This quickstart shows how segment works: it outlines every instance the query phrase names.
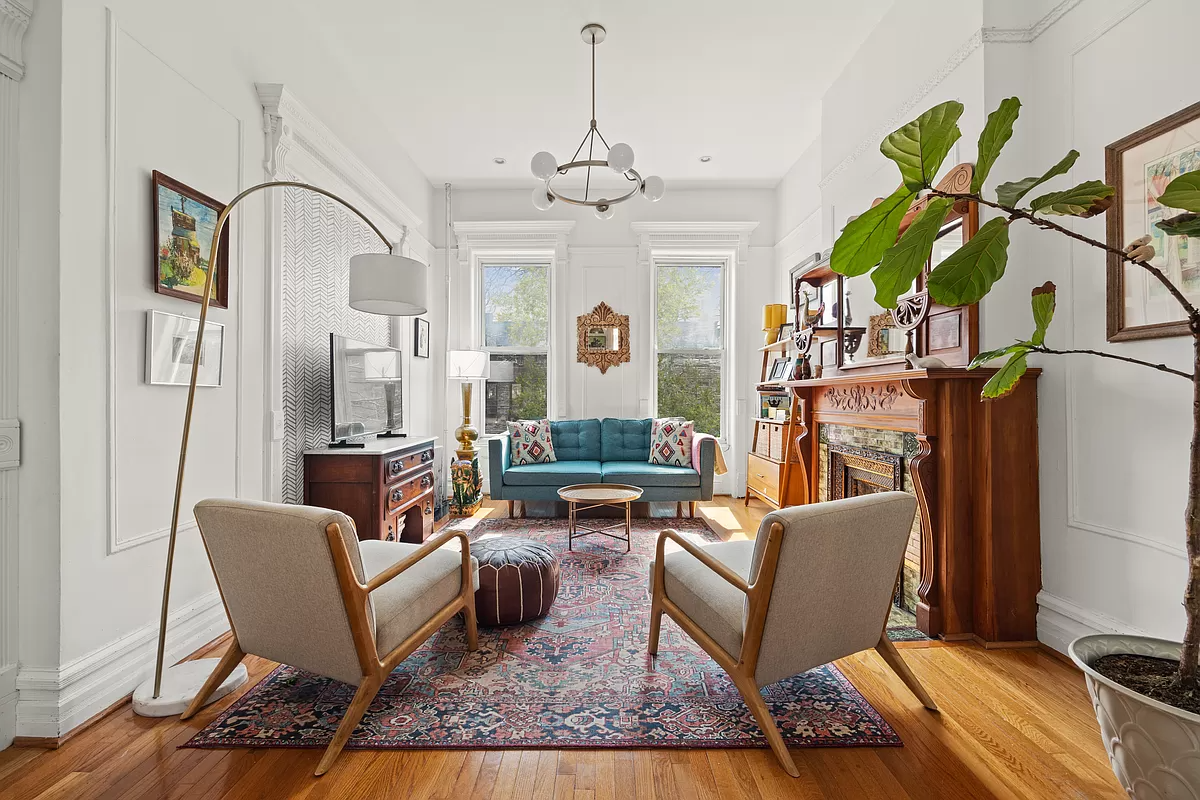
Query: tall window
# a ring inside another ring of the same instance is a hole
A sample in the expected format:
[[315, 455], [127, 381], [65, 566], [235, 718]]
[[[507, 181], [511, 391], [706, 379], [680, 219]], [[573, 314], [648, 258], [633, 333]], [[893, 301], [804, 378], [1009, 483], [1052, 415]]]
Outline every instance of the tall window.
[[486, 381], [484, 434], [506, 433], [509, 420], [546, 418], [548, 408], [548, 352], [550, 309], [550, 270], [547, 264], [485, 264], [482, 268], [482, 320], [484, 347], [491, 355], [490, 378]]
[[656, 269], [656, 317], [657, 417], [679, 416], [695, 421], [695, 431], [721, 436], [721, 394], [724, 360], [724, 294], [723, 265], [681, 265], [657, 264]]

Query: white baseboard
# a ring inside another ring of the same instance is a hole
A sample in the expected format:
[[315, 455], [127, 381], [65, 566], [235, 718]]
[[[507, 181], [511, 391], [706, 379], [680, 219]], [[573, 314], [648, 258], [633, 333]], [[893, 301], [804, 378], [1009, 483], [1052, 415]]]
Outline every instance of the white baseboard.
[[1037, 599], [1039, 606], [1037, 625], [1039, 641], [1066, 655], [1070, 641], [1085, 635], [1118, 633], [1136, 635], [1148, 635], [1146, 632], [1116, 618], [1093, 611], [1065, 598], [1043, 591], [1039, 592]]
[[0, 669], [0, 751], [8, 747], [16, 734], [16, 709], [18, 694], [16, 688], [17, 665], [13, 664]]
[[[157, 644], [158, 624], [151, 623], [59, 668], [22, 667], [16, 677], [16, 736], [58, 739], [130, 693], [153, 670]], [[173, 664], [228, 630], [228, 622], [219, 594], [214, 592], [201, 597], [172, 613], [169, 618], [165, 664]]]

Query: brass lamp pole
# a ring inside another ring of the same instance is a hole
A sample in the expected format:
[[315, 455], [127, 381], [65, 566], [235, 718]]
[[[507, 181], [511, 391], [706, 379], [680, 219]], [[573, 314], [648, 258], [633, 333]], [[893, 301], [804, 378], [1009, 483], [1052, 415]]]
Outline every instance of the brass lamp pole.
[[[195, 348], [197, 356], [193, 359], [181, 440], [164, 579], [153, 690], [149, 697], [157, 701], [161, 696], [171, 582], [181, 506], [187, 452], [197, 384], [201, 350], [216, 268], [220, 236], [234, 207], [246, 197], [260, 190], [275, 187], [294, 187], [314, 192], [339, 203], [366, 223], [392, 252], [393, 246], [381, 229], [351, 203], [320, 187], [297, 181], [270, 181], [253, 186], [239, 193], [219, 214], [212, 238], [209, 263], [204, 285]], [[367, 312], [391, 315], [412, 315], [424, 313], [425, 264], [393, 254], [385, 256], [375, 254], [355, 256], [351, 261], [351, 306]], [[403, 285], [411, 286], [411, 291], [422, 294], [419, 304], [406, 299], [396, 300], [385, 297]], [[162, 716], [178, 713], [173, 709], [160, 714], [151, 704], [147, 715]], [[147, 711], [138, 708], [139, 695], [144, 695], [143, 686], [135, 694], [135, 709], [142, 713]], [[363, 259], [361, 277], [356, 276], [355, 259]]]

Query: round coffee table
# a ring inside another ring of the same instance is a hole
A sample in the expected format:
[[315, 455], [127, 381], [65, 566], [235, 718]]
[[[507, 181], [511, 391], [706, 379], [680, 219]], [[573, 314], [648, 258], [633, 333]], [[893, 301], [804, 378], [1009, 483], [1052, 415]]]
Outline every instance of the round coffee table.
[[[569, 550], [573, 549], [574, 539], [593, 534], [600, 534], [626, 543], [626, 551], [630, 552], [631, 538], [631, 504], [640, 499], [643, 493], [642, 488], [621, 484], [602, 484], [582, 484], [563, 487], [558, 490], [559, 498], [569, 503]], [[580, 528], [578, 520], [578, 512], [600, 507], [625, 505], [625, 522], [597, 528]], [[619, 527], [624, 527], [624, 536], [608, 532]]]

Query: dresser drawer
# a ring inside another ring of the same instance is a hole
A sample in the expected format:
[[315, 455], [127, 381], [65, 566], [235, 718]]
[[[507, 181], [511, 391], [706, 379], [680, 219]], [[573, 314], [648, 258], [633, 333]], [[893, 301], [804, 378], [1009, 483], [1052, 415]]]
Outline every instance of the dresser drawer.
[[404, 481], [390, 485], [385, 489], [388, 509], [392, 511], [408, 504], [424, 492], [431, 488], [433, 484], [433, 477], [432, 472], [427, 471]]
[[392, 541], [401, 541], [420, 544], [432, 534], [434, 526], [434, 492], [431, 488], [409, 500], [409, 507], [405, 510], [391, 512], [387, 515], [382, 538]]
[[419, 451], [386, 459], [384, 465], [384, 482], [388, 482], [406, 472], [422, 465], [431, 463], [433, 459], [433, 448], [428, 448]]
[[748, 458], [747, 486], [752, 489], [778, 502], [779, 494], [781, 465], [759, 457], [751, 453]]

